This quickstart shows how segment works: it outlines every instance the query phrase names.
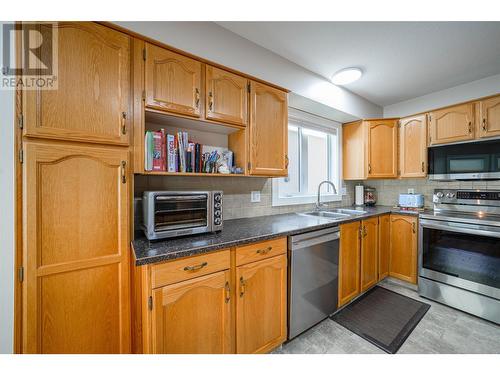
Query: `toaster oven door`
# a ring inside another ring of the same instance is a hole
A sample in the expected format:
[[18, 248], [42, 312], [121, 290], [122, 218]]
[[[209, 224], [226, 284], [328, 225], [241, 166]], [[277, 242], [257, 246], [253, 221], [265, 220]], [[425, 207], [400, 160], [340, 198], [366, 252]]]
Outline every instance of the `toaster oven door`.
[[154, 232], [160, 237], [170, 237], [188, 234], [200, 233], [209, 231], [210, 221], [210, 198], [209, 193], [197, 193], [195, 194], [190, 194], [174, 195], [164, 194], [155, 196], [154, 201]]

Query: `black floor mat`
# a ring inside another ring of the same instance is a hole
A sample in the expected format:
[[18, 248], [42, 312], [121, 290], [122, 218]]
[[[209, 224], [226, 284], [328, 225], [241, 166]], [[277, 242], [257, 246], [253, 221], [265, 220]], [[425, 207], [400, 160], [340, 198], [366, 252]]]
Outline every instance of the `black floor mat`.
[[375, 286], [361, 297], [331, 317], [331, 319], [385, 351], [392, 354], [396, 353], [401, 346], [431, 306], [430, 305], [399, 294], [379, 286]]

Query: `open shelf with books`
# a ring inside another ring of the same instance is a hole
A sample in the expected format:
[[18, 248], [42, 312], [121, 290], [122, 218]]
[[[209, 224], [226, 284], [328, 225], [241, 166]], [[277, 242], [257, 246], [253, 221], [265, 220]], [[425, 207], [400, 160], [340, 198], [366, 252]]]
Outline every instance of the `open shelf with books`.
[[142, 153], [142, 168], [138, 162], [135, 172], [146, 175], [181, 176], [247, 176], [247, 154], [246, 129], [244, 128], [204, 122], [197, 120], [145, 111], [144, 120], [144, 131]]

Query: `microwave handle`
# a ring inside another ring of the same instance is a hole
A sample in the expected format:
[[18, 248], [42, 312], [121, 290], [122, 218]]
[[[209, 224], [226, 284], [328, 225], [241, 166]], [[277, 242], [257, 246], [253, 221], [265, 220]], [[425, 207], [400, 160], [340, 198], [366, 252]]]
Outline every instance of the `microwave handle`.
[[421, 220], [420, 223], [421, 227], [424, 228], [434, 229], [447, 231], [460, 233], [464, 233], [474, 235], [483, 235], [483, 236], [500, 238], [500, 230], [496, 230], [486, 226], [470, 224], [460, 223], [455, 223], [451, 224], [447, 223], [437, 223], [431, 222], [427, 220]]

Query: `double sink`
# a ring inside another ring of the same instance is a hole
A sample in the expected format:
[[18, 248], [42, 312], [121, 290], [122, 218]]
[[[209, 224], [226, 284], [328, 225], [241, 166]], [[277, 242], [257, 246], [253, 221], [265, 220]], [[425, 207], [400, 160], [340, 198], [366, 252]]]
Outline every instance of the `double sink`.
[[337, 220], [342, 220], [347, 218], [365, 214], [367, 213], [367, 211], [352, 209], [332, 209], [330, 210], [318, 210], [310, 212], [301, 213], [298, 215], [310, 216], [321, 217], [326, 219]]

